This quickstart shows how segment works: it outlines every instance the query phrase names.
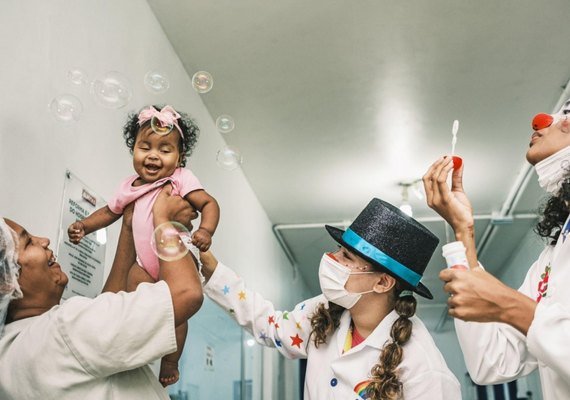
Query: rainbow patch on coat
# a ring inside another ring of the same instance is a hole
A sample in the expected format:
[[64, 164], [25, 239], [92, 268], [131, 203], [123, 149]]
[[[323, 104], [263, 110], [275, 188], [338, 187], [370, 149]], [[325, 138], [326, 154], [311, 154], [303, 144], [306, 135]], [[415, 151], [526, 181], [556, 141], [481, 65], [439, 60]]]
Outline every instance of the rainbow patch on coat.
[[359, 383], [355, 386], [353, 390], [357, 394], [363, 399], [367, 400], [368, 399], [372, 399], [371, 395], [369, 394], [367, 389], [371, 382], [370, 380], [366, 380]]

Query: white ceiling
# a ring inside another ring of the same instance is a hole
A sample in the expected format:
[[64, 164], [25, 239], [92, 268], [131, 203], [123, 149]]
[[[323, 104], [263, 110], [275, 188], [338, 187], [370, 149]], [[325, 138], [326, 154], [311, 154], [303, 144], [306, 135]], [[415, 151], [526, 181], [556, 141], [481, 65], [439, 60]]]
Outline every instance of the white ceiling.
[[[477, 215], [483, 216], [477, 223], [478, 238], [487, 237], [488, 216], [498, 212], [533, 213], [541, 193], [533, 178], [512, 207], [503, 207], [526, 164], [524, 156], [531, 133], [530, 120], [538, 112], [552, 112], [570, 76], [570, 51], [568, 47], [570, 3], [564, 0], [512, 0], [494, 1], [410, 0], [403, 2], [372, 0], [263, 1], [259, 0], [147, 0], [191, 77], [199, 69], [211, 72], [215, 87], [201, 97], [213, 117], [227, 113], [235, 119], [236, 129], [224, 136], [228, 144], [237, 147], [243, 155], [243, 170], [299, 272], [314, 291], [318, 292], [317, 267], [321, 254], [334, 245], [321, 227], [309, 228], [305, 225], [351, 221], [373, 196], [398, 205], [401, 201], [399, 182], [418, 180], [437, 157], [450, 152], [452, 121], [460, 120], [456, 152], [465, 159], [464, 183]], [[482, 257], [491, 260], [496, 273], [534, 221], [523, 217], [508, 225], [492, 226], [495, 231], [486, 242]], [[415, 215], [445, 242], [444, 225], [423, 201], [410, 196]], [[444, 261], [438, 248], [424, 279], [440, 303], [446, 301], [436, 276]], [[290, 229], [292, 224], [303, 224], [296, 229]]]

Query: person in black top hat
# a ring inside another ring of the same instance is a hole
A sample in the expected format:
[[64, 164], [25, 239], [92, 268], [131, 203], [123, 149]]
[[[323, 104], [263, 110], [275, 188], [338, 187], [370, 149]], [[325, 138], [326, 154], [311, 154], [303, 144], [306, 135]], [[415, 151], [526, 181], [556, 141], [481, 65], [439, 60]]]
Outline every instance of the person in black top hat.
[[412, 293], [431, 299], [431, 292], [419, 281], [438, 243], [438, 239], [422, 225], [390, 204], [374, 198], [359, 215], [346, 231], [327, 225], [326, 230], [340, 246], [337, 251], [323, 255], [319, 269], [319, 279], [323, 294], [300, 303], [290, 312], [276, 311], [272, 303], [246, 288], [244, 281], [226, 266], [218, 262], [211, 252], [202, 253], [203, 273], [207, 281], [204, 290], [208, 296], [228, 311], [233, 318], [250, 332], [260, 344], [276, 347], [282, 354], [290, 358], [307, 358], [304, 400], [329, 398], [457, 400], [462, 398], [459, 383], [449, 370], [442, 356], [422, 322], [415, 315], [416, 301]]

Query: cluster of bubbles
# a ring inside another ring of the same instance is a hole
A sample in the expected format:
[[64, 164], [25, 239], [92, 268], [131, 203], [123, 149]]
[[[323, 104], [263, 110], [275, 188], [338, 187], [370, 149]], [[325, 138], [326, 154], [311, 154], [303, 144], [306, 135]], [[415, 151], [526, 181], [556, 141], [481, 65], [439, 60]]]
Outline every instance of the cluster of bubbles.
[[[125, 107], [131, 99], [133, 94], [133, 90], [130, 81], [125, 75], [117, 71], [109, 71], [97, 77], [90, 82], [88, 76], [84, 70], [80, 68], [74, 67], [68, 71], [66, 76], [68, 81], [77, 86], [88, 86], [90, 93], [97, 104], [106, 108], [115, 109], [119, 109]], [[77, 122], [80, 118], [83, 108], [82, 102], [77, 96], [67, 93], [63, 93], [53, 98], [49, 105], [49, 109], [53, 117], [57, 120], [64, 123]], [[170, 82], [167, 75], [157, 70], [152, 70], [146, 73], [143, 80], [145, 88], [150, 92], [154, 94], [161, 94], [166, 92], [170, 86]]]
[[[218, 165], [225, 170], [233, 170], [237, 168], [241, 165], [243, 159], [239, 151], [235, 147], [227, 146], [218, 151], [216, 159]], [[214, 81], [212, 75], [206, 71], [197, 71], [192, 78], [192, 84], [196, 92], [203, 94], [203, 93], [207, 93], [212, 89]], [[234, 130], [235, 126], [235, 121], [230, 115], [222, 114], [216, 118], [216, 127], [219, 132], [226, 134]]]

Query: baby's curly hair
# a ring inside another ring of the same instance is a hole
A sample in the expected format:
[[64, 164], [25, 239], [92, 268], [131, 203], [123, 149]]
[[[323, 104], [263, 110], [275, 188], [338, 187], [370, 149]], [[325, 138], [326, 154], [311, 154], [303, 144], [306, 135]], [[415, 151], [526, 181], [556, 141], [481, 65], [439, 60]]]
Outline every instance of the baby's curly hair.
[[[183, 133], [180, 138], [179, 143], [179, 150], [182, 168], [186, 165], [186, 160], [191, 154], [197, 142], [200, 131], [195, 122], [186, 114], [177, 110], [180, 115], [177, 121]], [[150, 121], [145, 122], [142, 126], [139, 126], [138, 119], [139, 112], [135, 113], [130, 113], [126, 123], [123, 128], [123, 135], [127, 146], [132, 155], [137, 136], [141, 129], [150, 125]], [[157, 111], [161, 111], [164, 106], [152, 105]], [[148, 108], [146, 105], [143, 109]]]

